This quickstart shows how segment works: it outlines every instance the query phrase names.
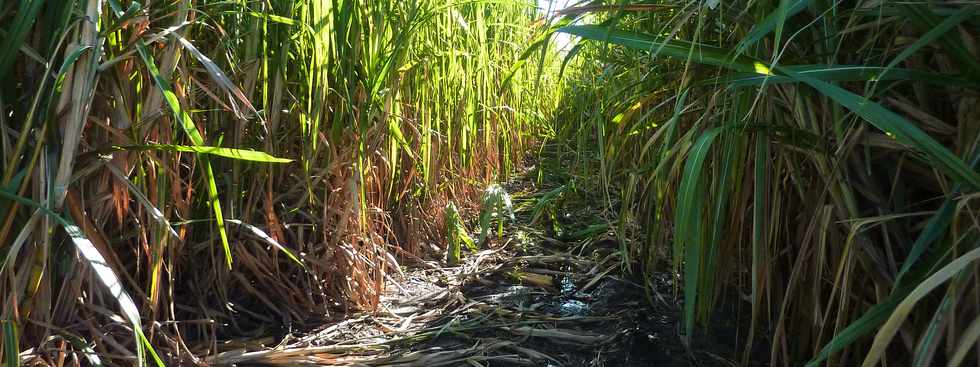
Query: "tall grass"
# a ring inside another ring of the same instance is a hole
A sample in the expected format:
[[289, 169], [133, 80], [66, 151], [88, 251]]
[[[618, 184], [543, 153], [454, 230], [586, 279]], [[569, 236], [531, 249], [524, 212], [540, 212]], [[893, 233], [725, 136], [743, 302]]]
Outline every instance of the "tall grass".
[[631, 243], [628, 259], [640, 259], [646, 272], [671, 270], [683, 275], [684, 316], [683, 335], [711, 332], [710, 316], [725, 302], [751, 319], [751, 332], [739, 336], [749, 358], [754, 344], [769, 345], [771, 365], [956, 365], [976, 362], [980, 285], [977, 268], [978, 230], [973, 201], [980, 186], [978, 108], [978, 8], [969, 2], [791, 1], [592, 1], [561, 11], [562, 32], [581, 37], [567, 57], [566, 88], [555, 128], [568, 150], [577, 152], [580, 174], [594, 173], [618, 212], [622, 237]]
[[0, 242], [3, 345], [0, 360], [59, 364], [66, 359], [113, 365], [190, 362], [225, 348], [214, 342], [238, 336], [277, 334], [290, 327], [341, 314], [346, 308], [374, 308], [388, 273], [408, 254], [423, 255], [443, 238], [442, 211], [453, 201], [465, 212], [477, 206], [485, 184], [505, 177], [540, 132], [555, 102], [553, 79], [519, 62], [527, 42], [536, 36], [534, 3], [518, 0], [469, 2], [317, 0], [225, 1], [23, 0], [0, 5], [4, 51], [0, 57], [0, 127], [0, 158], [4, 162], [0, 184]]

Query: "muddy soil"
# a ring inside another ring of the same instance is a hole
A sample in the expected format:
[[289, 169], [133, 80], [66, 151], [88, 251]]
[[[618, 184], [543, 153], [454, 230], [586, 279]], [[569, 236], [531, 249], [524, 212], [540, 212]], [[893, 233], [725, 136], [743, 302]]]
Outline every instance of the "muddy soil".
[[[527, 322], [542, 330], [560, 330], [566, 334], [596, 337], [579, 341], [572, 336], [556, 335], [516, 335], [505, 327], [482, 329], [462, 335], [448, 333], [411, 347], [415, 351], [439, 349], [446, 350], [465, 348], [480, 340], [507, 340], [546, 356], [529, 365], [524, 361], [489, 360], [486, 366], [516, 366], [523, 365], [552, 366], [734, 366], [737, 320], [726, 320], [719, 314], [717, 326], [710, 335], [697, 335], [688, 348], [679, 334], [680, 303], [674, 301], [673, 277], [666, 273], [655, 274], [653, 283], [654, 289], [646, 293], [639, 278], [622, 272], [607, 254], [607, 267], [589, 267], [593, 258], [613, 252], [614, 241], [595, 241], [610, 247], [596, 248], [591, 257], [554, 255], [548, 262], [534, 263], [541, 260], [532, 256], [465, 282], [460, 289], [464, 297], [486, 304], [503, 312], [514, 312], [513, 323]], [[529, 252], [561, 254], [562, 249], [546, 247], [558, 241], [549, 240]], [[600, 274], [594, 274], [598, 268], [603, 268]], [[530, 274], [535, 280], [527, 281]]]
[[[638, 272], [623, 271], [617, 251], [618, 243], [608, 238], [577, 245], [545, 237], [530, 246], [502, 246], [467, 256], [461, 266], [450, 268], [431, 265], [406, 271], [389, 282], [379, 311], [357, 314], [304, 333], [293, 333], [272, 348], [226, 352], [211, 359], [212, 365], [333, 365], [356, 366], [541, 366], [545, 367], [572, 366], [735, 366], [737, 353], [744, 344], [744, 334], [738, 331], [747, 321], [728, 318], [733, 312], [719, 312], [708, 334], [699, 333], [687, 345], [679, 334], [681, 304], [675, 297], [675, 277], [667, 273], [654, 274], [649, 291], [642, 286]], [[765, 353], [760, 349], [754, 359], [763, 360]]]

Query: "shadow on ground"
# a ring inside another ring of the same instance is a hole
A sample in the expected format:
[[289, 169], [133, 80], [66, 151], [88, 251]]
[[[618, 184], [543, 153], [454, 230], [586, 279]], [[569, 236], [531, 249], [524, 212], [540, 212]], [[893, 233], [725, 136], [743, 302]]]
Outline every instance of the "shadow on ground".
[[[718, 312], [706, 334], [701, 327], [687, 346], [679, 333], [681, 303], [671, 273], [650, 273], [646, 288], [638, 270], [624, 269], [621, 245], [602, 218], [600, 209], [594, 207], [600, 198], [560, 199], [572, 184], [536, 185], [526, 178], [506, 186], [515, 198], [517, 217], [504, 234], [485, 243], [479, 251], [467, 253], [459, 266], [450, 267], [438, 261], [414, 260], [414, 266], [391, 276], [378, 311], [351, 315], [304, 333], [290, 334], [275, 347], [231, 350], [206, 359], [210, 365], [313, 365], [432, 367], [443, 366], [626, 366], [734, 366], [745, 342], [746, 320], [735, 319], [736, 309]], [[768, 355], [763, 348], [754, 348], [749, 365], [762, 365]]]

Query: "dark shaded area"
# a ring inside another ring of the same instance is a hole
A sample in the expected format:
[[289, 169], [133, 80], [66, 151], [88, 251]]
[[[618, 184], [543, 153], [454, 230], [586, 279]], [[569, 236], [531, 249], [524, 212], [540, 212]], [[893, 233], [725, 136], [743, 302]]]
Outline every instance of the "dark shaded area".
[[[615, 241], [595, 241], [590, 257], [570, 256], [564, 261], [516, 264], [503, 267], [485, 276], [468, 281], [462, 287], [462, 293], [468, 298], [484, 302], [513, 317], [509, 322], [491, 319], [484, 320], [486, 325], [500, 325], [462, 334], [447, 333], [424, 343], [412, 346], [412, 350], [450, 350], [469, 347], [478, 340], [512, 340], [521, 347], [537, 351], [554, 359], [543, 358], [537, 362], [545, 366], [736, 366], [735, 354], [744, 344], [745, 335], [738, 332], [738, 326], [745, 323], [725, 317], [736, 313], [718, 313], [709, 334], [697, 333], [690, 348], [686, 347], [680, 334], [680, 303], [671, 302], [674, 290], [672, 277], [665, 273], [655, 274], [655, 289], [647, 293], [639, 283], [640, 279], [620, 273], [617, 268], [605, 275], [575, 270], [589, 267], [575, 266], [614, 250]], [[552, 329], [576, 335], [600, 335], [603, 341], [594, 343], [575, 343], [560, 337], [515, 335], [503, 324], [532, 324], [537, 329]], [[554, 284], [550, 286], [530, 285], [513, 277], [512, 273], [553, 275]], [[550, 240], [526, 252], [561, 254], [562, 249], [553, 247], [561, 242]], [[486, 366], [522, 366], [528, 364], [489, 360]]]

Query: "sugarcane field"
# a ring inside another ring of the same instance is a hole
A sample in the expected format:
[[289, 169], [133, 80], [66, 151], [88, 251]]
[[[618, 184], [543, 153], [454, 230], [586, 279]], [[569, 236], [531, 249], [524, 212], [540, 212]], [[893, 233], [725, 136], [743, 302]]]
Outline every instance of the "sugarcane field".
[[980, 208], [980, 101], [980, 0], [0, 0], [0, 367], [34, 366], [669, 367], [875, 367], [980, 366]]

